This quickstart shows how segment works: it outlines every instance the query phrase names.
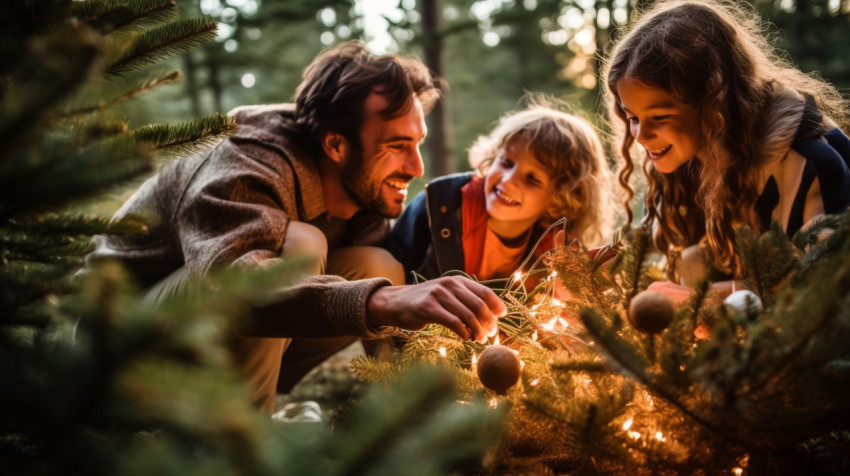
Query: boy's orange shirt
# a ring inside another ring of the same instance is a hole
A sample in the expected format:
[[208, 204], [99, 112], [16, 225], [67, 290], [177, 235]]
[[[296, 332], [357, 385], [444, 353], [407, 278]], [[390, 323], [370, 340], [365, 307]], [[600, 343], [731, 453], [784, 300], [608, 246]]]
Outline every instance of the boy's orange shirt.
[[487, 223], [488, 216], [486, 206], [484, 191], [484, 180], [480, 177], [474, 177], [461, 188], [462, 200], [462, 238], [464, 253], [464, 267], [467, 274], [475, 276], [480, 280], [509, 277], [519, 267], [527, 249], [530, 234], [526, 233], [524, 240], [512, 246], [505, 245], [499, 237], [488, 228]]

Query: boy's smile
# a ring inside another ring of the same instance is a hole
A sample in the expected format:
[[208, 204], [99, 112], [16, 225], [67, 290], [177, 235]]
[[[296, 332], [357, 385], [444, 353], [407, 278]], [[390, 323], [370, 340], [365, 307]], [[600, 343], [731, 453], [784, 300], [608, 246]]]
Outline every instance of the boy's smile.
[[485, 199], [488, 215], [488, 226], [499, 236], [505, 239], [514, 238], [524, 233], [544, 215], [551, 202], [554, 186], [547, 170], [534, 156], [530, 148], [528, 139], [518, 135], [506, 143], [488, 170], [485, 179]]

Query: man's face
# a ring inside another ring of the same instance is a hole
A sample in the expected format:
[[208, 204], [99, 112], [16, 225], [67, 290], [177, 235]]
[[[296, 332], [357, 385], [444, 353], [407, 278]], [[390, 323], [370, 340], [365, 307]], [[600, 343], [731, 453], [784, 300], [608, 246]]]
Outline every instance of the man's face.
[[419, 146], [426, 134], [426, 129], [422, 105], [418, 99], [414, 99], [412, 107], [400, 116], [389, 120], [384, 119], [379, 113], [386, 107], [387, 103], [383, 95], [373, 92], [364, 103], [365, 119], [360, 134], [362, 149], [353, 148], [343, 163], [342, 182], [352, 199], [361, 207], [375, 210], [387, 218], [395, 218], [401, 214], [409, 183], [413, 178], [421, 176], [424, 168]]

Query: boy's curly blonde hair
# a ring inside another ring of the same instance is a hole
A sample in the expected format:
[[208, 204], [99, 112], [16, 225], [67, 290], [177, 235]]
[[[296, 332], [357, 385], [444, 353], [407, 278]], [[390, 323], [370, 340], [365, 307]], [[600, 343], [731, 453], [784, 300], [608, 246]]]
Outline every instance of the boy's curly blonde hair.
[[586, 246], [596, 246], [609, 239], [616, 216], [613, 174], [606, 160], [603, 148], [596, 130], [587, 120], [562, 110], [565, 106], [550, 98], [535, 97], [529, 100], [529, 106], [525, 109], [509, 113], [501, 117], [494, 129], [489, 134], [478, 137], [469, 150], [469, 163], [481, 176], [485, 175], [503, 147], [514, 138], [522, 137], [528, 140], [530, 151], [537, 160], [546, 168], [555, 184], [555, 191], [550, 205], [538, 224], [544, 228], [561, 217], [569, 219], [566, 226], [567, 240], [578, 239]]

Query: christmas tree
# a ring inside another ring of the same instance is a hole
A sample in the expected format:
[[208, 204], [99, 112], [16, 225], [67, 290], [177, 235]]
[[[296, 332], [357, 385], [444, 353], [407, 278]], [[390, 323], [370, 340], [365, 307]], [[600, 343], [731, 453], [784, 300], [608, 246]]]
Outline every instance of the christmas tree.
[[[119, 109], [138, 94], [179, 80], [177, 71], [149, 71], [162, 60], [212, 39], [217, 25], [209, 18], [179, 19], [174, 0], [17, 0], [0, 11], [0, 136], [5, 140], [0, 159], [0, 339], [0, 474], [280, 474], [286, 472], [336, 474], [442, 474], [449, 468], [479, 464], [482, 452], [498, 438], [500, 417], [487, 409], [486, 402], [462, 406], [454, 401], [454, 382], [444, 374], [418, 370], [395, 389], [377, 389], [348, 411], [331, 436], [329, 425], [278, 425], [248, 405], [248, 392], [231, 367], [223, 344], [233, 315], [243, 314], [269, 297], [269, 292], [292, 283], [300, 274], [297, 260], [261, 273], [235, 271], [207, 277], [183, 295], [154, 308], [117, 265], [107, 264], [79, 274], [92, 235], [100, 233], [145, 233], [144, 217], [115, 222], [84, 212], [105, 193], [153, 171], [160, 160], [196, 152], [235, 130], [234, 121], [221, 113], [178, 125], [154, 124], [131, 128]], [[410, 456], [425, 448], [432, 454], [409, 472]]]
[[[638, 228], [624, 233], [613, 246], [589, 252], [576, 243], [550, 251], [541, 261], [524, 267], [508, 280], [493, 282], [511, 311], [500, 323], [500, 335], [490, 344], [465, 343], [435, 327], [410, 336], [396, 361], [384, 364], [363, 356], [351, 364], [360, 379], [384, 381], [399, 377], [410, 362], [427, 361], [455, 370], [462, 382], [460, 399], [486, 392], [494, 408], [509, 408], [509, 435], [494, 457], [492, 473], [571, 474], [846, 474], [850, 466], [850, 411], [844, 401], [850, 385], [850, 213], [826, 219], [790, 240], [778, 226], [761, 236], [743, 228], [737, 235], [736, 252], [744, 259], [746, 288], [725, 297], [710, 290], [709, 271], [687, 301], [675, 306], [665, 297], [645, 288], [664, 277], [662, 256], [654, 251], [649, 231]], [[493, 359], [495, 344], [512, 349]], [[511, 359], [518, 361], [519, 372], [514, 372]], [[526, 289], [531, 282], [539, 282], [533, 290]]]

